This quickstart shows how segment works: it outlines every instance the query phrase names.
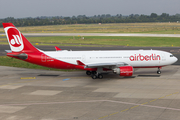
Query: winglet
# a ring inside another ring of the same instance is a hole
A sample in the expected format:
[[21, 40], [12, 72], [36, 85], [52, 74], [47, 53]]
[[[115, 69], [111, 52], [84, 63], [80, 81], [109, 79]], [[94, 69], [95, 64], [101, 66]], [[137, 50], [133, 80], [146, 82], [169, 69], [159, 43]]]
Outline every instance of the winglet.
[[77, 60], [77, 64], [80, 65], [84, 66], [86, 65], [79, 60]]
[[60, 51], [61, 49], [56, 46], [55, 47], [56, 51]]

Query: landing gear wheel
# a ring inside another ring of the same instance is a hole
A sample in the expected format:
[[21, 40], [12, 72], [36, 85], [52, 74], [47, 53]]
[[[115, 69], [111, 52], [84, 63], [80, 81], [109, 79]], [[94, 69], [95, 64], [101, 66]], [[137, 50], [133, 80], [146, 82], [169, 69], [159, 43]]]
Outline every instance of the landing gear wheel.
[[99, 79], [102, 79], [103, 77], [102, 73], [101, 75], [100, 73], [98, 76]]
[[91, 71], [86, 71], [87, 76], [88, 75], [91, 75]]
[[161, 74], [161, 71], [159, 70], [158, 69], [157, 74]]
[[92, 76], [92, 79], [96, 79], [97, 77], [94, 73]]

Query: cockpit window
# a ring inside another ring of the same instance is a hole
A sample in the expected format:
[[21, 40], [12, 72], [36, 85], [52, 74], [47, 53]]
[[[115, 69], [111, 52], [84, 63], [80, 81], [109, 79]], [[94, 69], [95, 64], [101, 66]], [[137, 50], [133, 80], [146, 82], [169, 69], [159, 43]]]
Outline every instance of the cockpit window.
[[170, 57], [173, 57], [173, 55], [170, 55]]

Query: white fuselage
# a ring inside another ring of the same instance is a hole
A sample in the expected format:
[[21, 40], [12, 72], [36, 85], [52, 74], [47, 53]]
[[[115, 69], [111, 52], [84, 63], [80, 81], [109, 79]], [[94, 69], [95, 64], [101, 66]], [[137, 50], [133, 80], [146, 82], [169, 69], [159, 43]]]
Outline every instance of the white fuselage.
[[164, 66], [172, 64], [177, 61], [177, 58], [172, 55], [171, 53], [157, 50], [121, 50], [103, 51], [66, 51], [60, 50], [62, 51], [57, 51], [51, 52], [53, 51], [49, 51], [43, 52], [47, 55], [53, 58], [69, 63], [77, 65], [77, 60], [79, 60], [83, 62], [85, 64], [102, 63], [105, 62], [111, 63], [112, 62], [124, 62], [132, 66], [133, 67], [149, 67]]

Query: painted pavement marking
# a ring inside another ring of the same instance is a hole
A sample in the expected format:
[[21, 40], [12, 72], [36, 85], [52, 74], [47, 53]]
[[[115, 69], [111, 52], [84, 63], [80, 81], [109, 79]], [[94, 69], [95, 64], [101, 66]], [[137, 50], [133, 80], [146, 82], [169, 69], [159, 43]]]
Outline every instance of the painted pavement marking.
[[[140, 104], [138, 104], [134, 103], [135, 106], [134, 106], [130, 108], [125, 109], [119, 112], [116, 112], [115, 114], [113, 113], [112, 113], [108, 115], [103, 116], [97, 119], [102, 119], [108, 117], [109, 117], [116, 114], [118, 113], [127, 111], [141, 106], [150, 107], [156, 108], [163, 109], [173, 110], [180, 111], [180, 109], [172, 108], [164, 107], [156, 106], [148, 105], [146, 104], [151, 103], [157, 101], [159, 99], [159, 100], [164, 98], [167, 97], [171, 96], [175, 94], [178, 94], [180, 92], [174, 92], [176, 93], [169, 94], [165, 96], [160, 97], [160, 98], [152, 100], [151, 101]], [[94, 120], [96, 120], [95, 118]]]
[[58, 94], [62, 92], [63, 91], [59, 91], [49, 90], [38, 90], [36, 91], [35, 91], [29, 94], [30, 95], [45, 95], [49, 96]]

